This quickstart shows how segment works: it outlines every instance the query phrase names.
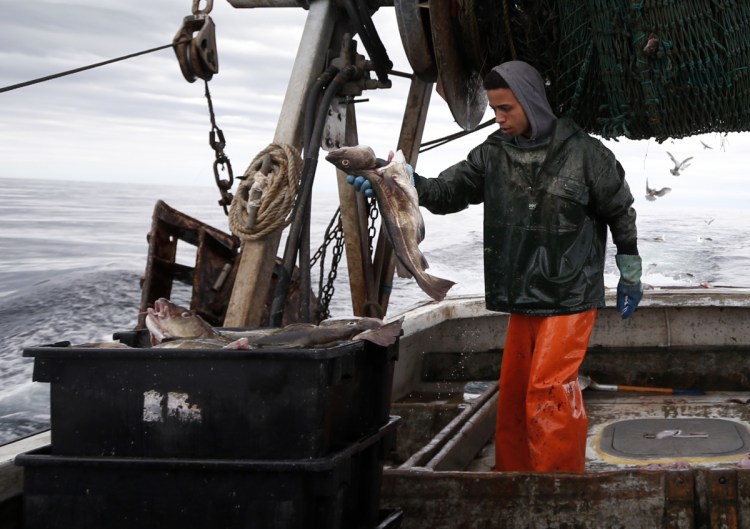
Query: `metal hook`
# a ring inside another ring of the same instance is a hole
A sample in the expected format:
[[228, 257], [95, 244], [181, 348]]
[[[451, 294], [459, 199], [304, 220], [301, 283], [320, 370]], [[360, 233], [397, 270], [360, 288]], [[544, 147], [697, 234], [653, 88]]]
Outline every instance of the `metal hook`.
[[212, 9], [213, 5], [213, 0], [206, 0], [206, 7], [202, 10], [198, 9], [202, 0], [193, 0], [192, 11], [193, 15], [208, 15]]

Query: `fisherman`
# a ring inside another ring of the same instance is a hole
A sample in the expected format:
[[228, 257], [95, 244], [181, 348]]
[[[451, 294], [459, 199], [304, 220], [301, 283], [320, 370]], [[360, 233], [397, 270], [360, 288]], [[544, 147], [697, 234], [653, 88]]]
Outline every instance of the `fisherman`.
[[[497, 66], [484, 77], [484, 86], [499, 129], [469, 153], [466, 159], [441, 172], [436, 179], [413, 174], [420, 205], [437, 214], [455, 213], [473, 204], [484, 203], [484, 255], [486, 308], [510, 313], [501, 366], [496, 433], [496, 471], [559, 471], [580, 472], [584, 471], [588, 421], [578, 380], [578, 370], [586, 352], [598, 308], [604, 307], [604, 266], [608, 226], [617, 250], [615, 261], [620, 272], [616, 306], [624, 320], [631, 316], [642, 297], [641, 264], [637, 246], [636, 213], [632, 206], [634, 200], [624, 177], [624, 170], [611, 151], [569, 119], [556, 117], [545, 95], [545, 81], [536, 69], [522, 61], [510, 61]], [[351, 174], [348, 181], [365, 194], [370, 183]]]

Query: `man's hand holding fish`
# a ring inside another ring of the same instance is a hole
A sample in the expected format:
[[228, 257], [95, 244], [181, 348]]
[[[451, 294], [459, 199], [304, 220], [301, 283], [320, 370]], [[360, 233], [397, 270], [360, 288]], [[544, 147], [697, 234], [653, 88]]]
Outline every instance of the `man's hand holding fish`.
[[[369, 181], [364, 176], [360, 176], [349, 174], [346, 179], [347, 183], [354, 186], [355, 190], [363, 193], [366, 197], [370, 198], [375, 196], [375, 193]], [[407, 162], [404, 167], [411, 178], [412, 185], [414, 185], [414, 180], [413, 176], [414, 170], [412, 166]]]
[[344, 147], [331, 151], [325, 159], [352, 178], [346, 178], [357, 190], [374, 196], [382, 216], [384, 230], [393, 247], [396, 258], [396, 272], [400, 278], [414, 278], [421, 289], [436, 301], [441, 301], [455, 282], [434, 276], [424, 272], [429, 266], [418, 245], [425, 237], [425, 228], [419, 205], [417, 191], [414, 185], [413, 168], [406, 162], [402, 151], [391, 152], [385, 164], [379, 164], [373, 149], [368, 146]]

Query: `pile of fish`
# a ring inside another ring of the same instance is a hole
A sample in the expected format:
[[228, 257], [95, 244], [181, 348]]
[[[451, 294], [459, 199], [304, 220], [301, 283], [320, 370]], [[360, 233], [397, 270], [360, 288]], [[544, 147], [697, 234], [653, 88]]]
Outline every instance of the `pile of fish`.
[[335, 318], [322, 321], [319, 325], [308, 323], [295, 323], [279, 328], [270, 328], [236, 331], [214, 328], [199, 316], [165, 298], [160, 298], [154, 302], [153, 308], [148, 308], [145, 323], [150, 333], [152, 346], [160, 348], [201, 349], [314, 348], [331, 346], [348, 341], [361, 340], [369, 341], [381, 346], [392, 345], [400, 335], [403, 318], [387, 323], [380, 319], [367, 317]]
[[397, 260], [396, 269], [398, 276], [404, 278], [414, 278], [421, 289], [436, 301], [441, 301], [455, 282], [434, 276], [425, 272], [429, 265], [418, 245], [425, 237], [425, 226], [419, 207], [417, 192], [412, 183], [412, 178], [406, 168], [406, 163], [402, 150], [390, 154], [387, 165], [377, 168], [377, 159], [371, 147], [361, 145], [352, 147], [344, 147], [330, 151], [325, 158], [340, 170], [352, 175], [362, 176], [370, 182], [382, 219], [385, 232], [392, 245]]

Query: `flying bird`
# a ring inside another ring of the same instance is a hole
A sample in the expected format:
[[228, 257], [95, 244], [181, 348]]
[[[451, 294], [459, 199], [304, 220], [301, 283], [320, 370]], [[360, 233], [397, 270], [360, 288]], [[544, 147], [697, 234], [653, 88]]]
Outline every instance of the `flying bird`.
[[675, 176], [680, 176], [680, 170], [687, 168], [691, 164], [689, 163], [694, 157], [689, 157], [685, 159], [680, 162], [679, 163], [671, 153], [667, 152], [667, 153], [675, 165], [674, 168], [670, 169], [670, 173]]
[[712, 147], [708, 145], [704, 142], [701, 140], [699, 140], [702, 145], [704, 149], [712, 149]]
[[671, 188], [667, 187], [662, 188], [658, 190], [649, 187], [647, 178], [646, 187], [646, 193], [645, 198], [650, 201], [655, 201], [657, 197], [661, 197], [665, 195], [671, 191]]

